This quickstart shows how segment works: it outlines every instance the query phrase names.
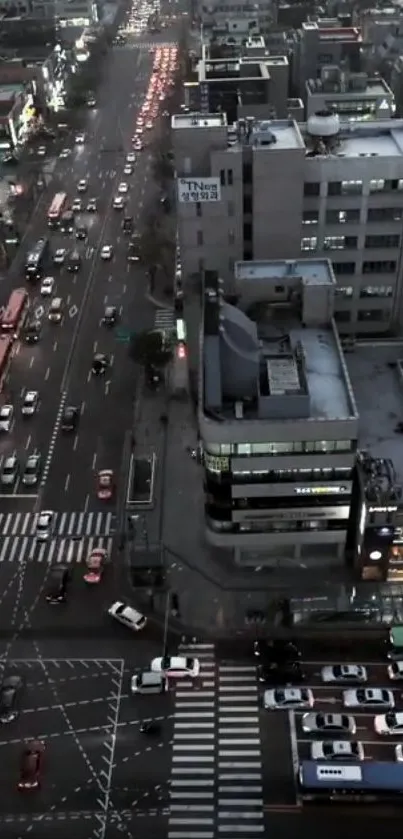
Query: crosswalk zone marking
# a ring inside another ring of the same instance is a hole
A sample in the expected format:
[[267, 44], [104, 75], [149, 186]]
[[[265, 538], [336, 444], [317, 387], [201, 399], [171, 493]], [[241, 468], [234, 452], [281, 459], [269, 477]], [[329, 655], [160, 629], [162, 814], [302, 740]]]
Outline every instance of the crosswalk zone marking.
[[0, 563], [21, 563], [25, 562], [42, 564], [46, 563], [58, 564], [62, 563], [70, 565], [83, 563], [88, 555], [96, 548], [103, 548], [110, 554], [113, 544], [113, 537], [85, 537], [76, 542], [68, 538], [55, 538], [43, 543], [39, 542], [33, 537], [7, 537], [0, 538]]
[[[73, 512], [69, 513], [56, 513], [52, 537], [67, 537], [74, 538], [94, 536], [108, 536], [114, 533], [115, 514], [111, 512]], [[18, 513], [0, 513], [0, 542], [4, 537], [35, 536], [38, 519], [38, 515], [30, 513]]]

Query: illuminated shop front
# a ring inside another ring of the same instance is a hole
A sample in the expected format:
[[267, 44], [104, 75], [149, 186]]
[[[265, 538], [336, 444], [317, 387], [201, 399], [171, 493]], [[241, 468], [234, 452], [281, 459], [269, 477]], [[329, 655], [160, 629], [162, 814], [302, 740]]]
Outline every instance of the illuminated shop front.
[[26, 141], [35, 123], [37, 114], [32, 93], [27, 95], [24, 103], [21, 101], [21, 107], [14, 107], [9, 118], [9, 125], [13, 146], [19, 145], [23, 145]]

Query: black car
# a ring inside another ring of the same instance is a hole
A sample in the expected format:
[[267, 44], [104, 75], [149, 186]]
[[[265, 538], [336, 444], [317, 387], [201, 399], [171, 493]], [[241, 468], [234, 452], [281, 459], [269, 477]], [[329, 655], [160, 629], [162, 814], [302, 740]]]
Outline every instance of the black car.
[[122, 229], [124, 233], [132, 233], [133, 229], [133, 217], [129, 216], [125, 216], [122, 222]]
[[16, 673], [4, 677], [0, 687], [0, 723], [9, 723], [13, 721], [18, 717], [21, 697], [24, 684], [22, 676]]
[[112, 327], [116, 324], [118, 316], [117, 307], [115, 306], [106, 306], [104, 312], [102, 320], [102, 324], [108, 327]]
[[133, 236], [128, 246], [127, 257], [128, 262], [139, 262], [141, 258], [141, 240], [140, 236]]
[[258, 678], [260, 682], [266, 685], [285, 686], [299, 684], [305, 680], [305, 675], [298, 660], [281, 664], [275, 662], [259, 664], [257, 670]]
[[273, 662], [279, 665], [284, 663], [297, 661], [301, 656], [301, 652], [294, 641], [282, 640], [266, 640], [258, 640], [254, 642], [254, 654], [262, 659], [264, 663]]
[[41, 321], [36, 319], [29, 322], [25, 325], [23, 333], [24, 340], [26, 344], [34, 344], [38, 342], [40, 338], [42, 326]]
[[87, 229], [85, 226], [81, 225], [76, 228], [75, 235], [78, 240], [85, 240], [87, 237]]
[[51, 604], [57, 604], [66, 602], [69, 583], [70, 581], [70, 572], [68, 567], [61, 565], [53, 568], [50, 572], [46, 594], [46, 601]]
[[74, 230], [74, 213], [70, 210], [63, 212], [60, 221], [60, 228], [61, 232], [66, 233], [72, 233]]
[[81, 265], [81, 256], [77, 251], [73, 251], [68, 258], [67, 266], [67, 270], [72, 273], [76, 273], [80, 271]]
[[110, 365], [110, 361], [109, 357], [105, 354], [101, 353], [96, 353], [93, 358], [92, 367], [92, 374], [97, 376], [105, 374]]
[[78, 425], [80, 415], [80, 411], [78, 407], [69, 406], [64, 409], [61, 424], [61, 428], [62, 432], [71, 432], [75, 431]]

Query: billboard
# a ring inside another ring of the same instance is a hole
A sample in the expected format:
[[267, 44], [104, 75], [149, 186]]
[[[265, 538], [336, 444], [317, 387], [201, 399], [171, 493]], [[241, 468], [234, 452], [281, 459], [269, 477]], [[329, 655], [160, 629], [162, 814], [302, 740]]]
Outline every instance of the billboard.
[[206, 203], [217, 202], [221, 200], [221, 186], [219, 178], [208, 177], [206, 178], [178, 178], [178, 199], [180, 203]]

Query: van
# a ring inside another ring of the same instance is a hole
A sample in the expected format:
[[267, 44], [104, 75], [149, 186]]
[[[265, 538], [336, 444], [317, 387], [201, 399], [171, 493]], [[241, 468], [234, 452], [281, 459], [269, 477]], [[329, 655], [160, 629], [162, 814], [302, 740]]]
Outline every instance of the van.
[[53, 299], [50, 305], [48, 316], [49, 321], [55, 323], [59, 323], [62, 321], [63, 313], [63, 306], [62, 299], [57, 297]]
[[167, 688], [167, 682], [166, 677], [162, 674], [149, 671], [144, 671], [134, 675], [131, 680], [131, 692], [134, 694], [164, 694]]

